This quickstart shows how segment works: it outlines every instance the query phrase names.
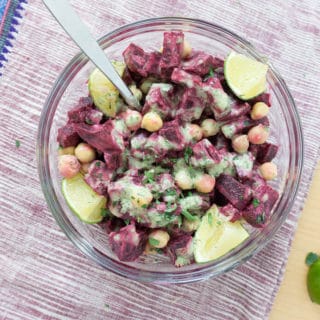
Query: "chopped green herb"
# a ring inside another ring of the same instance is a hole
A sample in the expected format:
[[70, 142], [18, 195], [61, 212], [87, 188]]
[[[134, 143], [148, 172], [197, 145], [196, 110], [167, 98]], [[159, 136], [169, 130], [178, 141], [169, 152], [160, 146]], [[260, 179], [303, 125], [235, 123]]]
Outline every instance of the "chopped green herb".
[[194, 194], [190, 191], [189, 190], [187, 194], [188, 196], [189, 197], [190, 197]]
[[189, 160], [191, 156], [193, 153], [193, 152], [192, 148], [188, 146], [188, 148], [187, 146], [184, 152], [184, 159], [186, 163], [189, 163]]
[[134, 196], [130, 196], [132, 197], [130, 198], [134, 200], [136, 198]]
[[143, 204], [141, 207], [145, 209], [149, 206], [147, 204]]
[[101, 165], [101, 163], [102, 162], [99, 161], [95, 162], [95, 166], [98, 167], [102, 166]]
[[159, 245], [160, 242], [158, 242], [160, 241], [154, 238], [150, 237], [149, 240], [149, 242], [151, 246], [155, 246]]
[[101, 216], [105, 217], [110, 216], [110, 211], [106, 208], [102, 208], [100, 214], [101, 212]]
[[316, 253], [311, 252], [306, 256], [305, 263], [309, 266], [310, 266], [320, 258]]
[[166, 212], [165, 210], [164, 215], [165, 220], [170, 221], [172, 220], [172, 213], [167, 211]]
[[155, 248], [155, 251], [159, 254], [163, 254], [163, 250], [159, 248]]
[[186, 210], [182, 210], [182, 212], [181, 212], [184, 217], [188, 220], [191, 221], [195, 221], [197, 220], [197, 216], [195, 216], [190, 213]]
[[166, 210], [166, 212], [170, 213], [174, 212], [177, 208], [177, 204], [175, 203], [171, 204], [173, 203], [167, 203]]
[[260, 202], [258, 199], [254, 198], [252, 202], [253, 207], [256, 208], [259, 206]]
[[262, 225], [265, 221], [265, 217], [264, 212], [263, 214], [257, 215], [256, 220], [257, 223], [260, 224], [262, 223]]
[[153, 183], [155, 181], [154, 178], [154, 172], [148, 171], [147, 170], [144, 174], [145, 178], [143, 181], [144, 184], [151, 183]]
[[160, 204], [161, 203], [157, 198], [155, 202], [157, 203], [155, 204]]
[[126, 225], [129, 225], [130, 221], [130, 219], [125, 219], [124, 221]]
[[222, 225], [222, 222], [218, 220], [217, 223], [217, 225], [220, 225], [218, 226]]
[[16, 148], [19, 148], [21, 146], [21, 142], [19, 140], [15, 140], [15, 144]]
[[91, 119], [87, 118], [86, 117], [85, 121], [87, 124], [92, 125], [93, 123]]
[[166, 191], [166, 195], [169, 196], [175, 196], [177, 193], [178, 192], [174, 189], [169, 189]]
[[214, 71], [212, 67], [210, 67], [209, 74], [210, 77], [214, 77]]

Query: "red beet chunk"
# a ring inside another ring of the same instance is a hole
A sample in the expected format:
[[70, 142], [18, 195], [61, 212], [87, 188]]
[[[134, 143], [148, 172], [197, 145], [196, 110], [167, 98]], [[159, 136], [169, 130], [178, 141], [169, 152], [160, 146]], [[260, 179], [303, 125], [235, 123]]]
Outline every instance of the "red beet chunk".
[[111, 219], [107, 220], [108, 221], [102, 223], [102, 225], [105, 229], [107, 233], [108, 234], [110, 234], [112, 232], [116, 232], [118, 231], [125, 226], [125, 224], [124, 220], [116, 217], [112, 217]]
[[181, 98], [181, 101], [177, 110], [176, 115], [181, 121], [186, 122], [191, 122], [200, 118], [205, 107], [205, 102], [203, 98], [201, 96], [196, 88], [186, 88], [186, 89]]
[[105, 152], [104, 154], [104, 158], [106, 166], [109, 170], [115, 170], [122, 166], [123, 164], [123, 162], [122, 153], [121, 153], [117, 151], [111, 151], [109, 152]]
[[148, 54], [148, 58], [146, 63], [144, 67], [145, 71], [150, 75], [154, 76], [159, 77], [161, 76], [160, 63], [162, 56], [163, 55], [159, 52], [152, 52]]
[[183, 69], [188, 72], [194, 73], [198, 75], [203, 76], [209, 73], [210, 69], [215, 69], [215, 68], [223, 66], [223, 60], [214, 57], [202, 51], [192, 51], [192, 53], [190, 57], [186, 60], [182, 62], [182, 69]]
[[167, 73], [168, 70], [173, 70], [173, 68], [179, 66], [180, 64], [183, 50], [184, 36], [183, 32], [164, 32], [163, 45], [162, 57], [160, 63], [161, 72]]
[[57, 140], [60, 146], [64, 148], [68, 147], [75, 146], [80, 142], [80, 138], [75, 128], [73, 123], [67, 123], [66, 125], [58, 129], [58, 131]]
[[206, 139], [202, 139], [202, 140], [195, 144], [192, 149], [193, 153], [192, 159], [193, 157], [195, 158], [195, 162], [202, 159], [208, 159], [213, 161], [213, 163], [219, 163], [221, 160], [221, 155], [217, 149], [212, 145], [210, 141]]
[[246, 207], [252, 196], [252, 192], [251, 188], [239, 182], [231, 176], [225, 174], [221, 174], [218, 178], [216, 182], [216, 187], [222, 195], [224, 195], [230, 202], [233, 206], [240, 210], [242, 210]]
[[181, 146], [181, 150], [183, 150], [185, 143], [184, 137], [181, 132], [181, 126], [178, 120], [172, 120], [174, 121], [166, 122], [163, 127], [163, 128], [159, 130], [159, 136], [161, 136], [173, 143]]
[[270, 217], [271, 211], [279, 196], [278, 192], [274, 190], [274, 189], [267, 185], [261, 185], [254, 191], [253, 198], [251, 204], [247, 207], [243, 213], [243, 216], [246, 221], [253, 226], [259, 228], [264, 227]]
[[172, 237], [168, 244], [166, 248], [166, 252], [175, 266], [179, 267], [190, 264], [193, 260], [193, 237], [189, 234], [183, 233], [185, 234], [181, 233], [175, 237]]
[[257, 163], [263, 164], [263, 163], [272, 161], [275, 157], [277, 153], [279, 148], [278, 146], [271, 143], [266, 142], [266, 143], [259, 145], [251, 145], [250, 147], [250, 151], [255, 155]]
[[147, 77], [148, 75], [147, 71], [144, 69], [145, 65], [148, 60], [148, 55], [143, 49], [136, 45], [132, 43], [124, 50], [123, 55], [125, 63], [131, 72], [132, 71], [133, 73], [137, 73], [143, 77]]
[[79, 100], [76, 107], [75, 107], [68, 112], [68, 118], [69, 122], [77, 123], [84, 122], [85, 122], [88, 112], [90, 112], [92, 110], [93, 104], [91, 97], [83, 97], [79, 99]]
[[181, 69], [177, 68], [175, 68], [172, 73], [171, 76], [171, 80], [175, 83], [184, 85], [188, 87], [189, 88], [193, 88], [201, 86], [202, 80], [198, 75], [194, 75], [187, 72]]
[[122, 135], [115, 129], [114, 121], [110, 120], [101, 125], [88, 125], [84, 123], [75, 124], [75, 130], [83, 140], [98, 150], [102, 152], [116, 151], [120, 152], [124, 150], [124, 143]]
[[126, 226], [115, 232], [111, 232], [109, 236], [109, 240], [112, 251], [116, 254], [120, 261], [133, 261], [137, 259], [143, 252], [145, 248], [147, 240], [147, 236], [146, 232], [141, 230], [137, 230], [134, 224], [129, 224], [131, 225]]
[[94, 191], [101, 195], [106, 195], [107, 193], [107, 189], [110, 182], [113, 177], [113, 173], [114, 171], [107, 168], [104, 162], [98, 160], [93, 162], [90, 166], [88, 170], [88, 172], [85, 176], [85, 180], [91, 187]]
[[153, 84], [150, 89], [145, 99], [145, 103], [142, 112], [144, 114], [150, 111], [153, 111], [157, 113], [164, 119], [168, 118], [172, 114], [173, 108], [170, 97], [171, 97], [173, 89], [172, 85], [165, 83], [160, 83], [158, 84]]
[[270, 108], [271, 106], [271, 97], [270, 93], [263, 93], [261, 94], [250, 101], [250, 102], [252, 105], [256, 103], [257, 102], [263, 102], [269, 106]]
[[230, 222], [234, 222], [241, 219], [242, 217], [242, 212], [236, 208], [231, 204], [230, 203], [224, 206], [219, 208], [220, 213], [224, 214], [226, 217], [230, 218]]
[[231, 109], [230, 113], [221, 116], [217, 118], [216, 119], [216, 120], [223, 121], [228, 121], [233, 120], [245, 115], [251, 110], [251, 106], [247, 103], [243, 103], [237, 100], [234, 100], [231, 104]]
[[213, 144], [217, 150], [224, 149], [228, 151], [231, 150], [231, 143], [230, 139], [227, 139], [222, 133], [218, 133], [218, 134], [214, 136], [209, 138], [210, 140]]

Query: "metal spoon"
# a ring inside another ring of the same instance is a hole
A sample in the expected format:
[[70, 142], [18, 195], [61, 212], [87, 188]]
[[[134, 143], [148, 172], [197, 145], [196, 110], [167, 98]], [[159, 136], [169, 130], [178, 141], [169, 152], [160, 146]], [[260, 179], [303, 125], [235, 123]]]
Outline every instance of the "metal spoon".
[[114, 68], [102, 49], [93, 37], [87, 28], [80, 19], [67, 0], [43, 0], [43, 1], [51, 13], [59, 23], [83, 52], [109, 79], [119, 91], [126, 102], [131, 106], [139, 110], [140, 106], [139, 102], [135, 97], [119, 75]]

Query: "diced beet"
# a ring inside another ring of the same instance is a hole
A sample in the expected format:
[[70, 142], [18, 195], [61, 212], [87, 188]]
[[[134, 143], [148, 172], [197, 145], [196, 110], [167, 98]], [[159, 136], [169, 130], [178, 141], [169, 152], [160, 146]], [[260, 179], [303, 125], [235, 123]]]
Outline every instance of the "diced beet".
[[223, 60], [220, 59], [206, 53], [202, 51], [197, 51], [193, 50], [190, 56], [190, 57], [182, 62], [182, 67], [185, 71], [193, 73], [198, 75], [203, 76], [209, 73], [210, 69], [215, 69], [215, 68], [223, 66]]
[[237, 175], [241, 181], [252, 178], [253, 168], [254, 158], [250, 151], [246, 153], [240, 155], [236, 155], [233, 159], [233, 163], [235, 167]]
[[269, 162], [273, 160], [277, 153], [279, 148], [278, 146], [267, 142], [260, 145], [252, 145], [250, 146], [250, 150], [255, 156], [258, 163], [262, 164], [266, 162]]
[[164, 125], [159, 131], [158, 134], [170, 142], [176, 144], [179, 148], [174, 150], [183, 150], [185, 146], [185, 140], [183, 135], [181, 131], [181, 126], [178, 120], [172, 120], [174, 121], [166, 122]]
[[58, 131], [57, 140], [60, 146], [64, 148], [68, 147], [75, 146], [80, 142], [80, 138], [75, 128], [73, 123], [67, 123], [66, 125], [58, 129]]
[[230, 203], [224, 206], [219, 208], [219, 212], [223, 214], [227, 217], [230, 218], [230, 222], [234, 222], [241, 219], [242, 217], [242, 212], [236, 208], [231, 204]]
[[271, 211], [279, 196], [278, 192], [271, 187], [265, 184], [260, 186], [254, 190], [253, 198], [249, 206], [243, 211], [243, 216], [248, 223], [255, 227], [261, 228], [266, 224], [270, 217]]
[[242, 183], [248, 186], [253, 190], [255, 190], [259, 187], [267, 184], [266, 180], [264, 180], [261, 176], [258, 171], [258, 167], [255, 165], [254, 165], [251, 178], [249, 179], [244, 180]]
[[149, 75], [159, 77], [161, 76], [160, 63], [162, 56], [163, 55], [159, 52], [157, 52], [156, 51], [148, 54], [148, 58], [146, 63], [144, 67], [144, 69], [148, 74]]
[[171, 238], [166, 248], [166, 252], [175, 266], [179, 267], [190, 264], [193, 260], [194, 259], [193, 252], [193, 239], [191, 235], [189, 234], [181, 234], [180, 236], [174, 237]]
[[228, 139], [221, 133], [219, 133], [213, 137], [209, 138], [209, 139], [213, 144], [217, 150], [224, 149], [228, 151], [231, 150], [231, 144], [230, 139]]
[[269, 106], [270, 108], [271, 106], [271, 97], [270, 93], [263, 93], [251, 100], [250, 101], [250, 102], [252, 105], [256, 103], [257, 102], [263, 102]]
[[171, 80], [175, 83], [184, 85], [188, 87], [189, 88], [193, 88], [198, 87], [201, 85], [202, 81], [201, 77], [197, 76], [199, 75], [194, 75], [187, 72], [181, 69], [177, 68], [175, 68], [172, 73], [171, 76]]
[[122, 135], [115, 129], [115, 125], [112, 120], [108, 120], [108, 121], [101, 125], [88, 125], [84, 123], [75, 124], [75, 130], [83, 140], [98, 150], [102, 152], [116, 151], [120, 152], [124, 150], [125, 147]]
[[218, 164], [222, 159], [222, 157], [218, 150], [211, 143], [208, 139], [202, 139], [202, 140], [196, 143], [192, 148], [192, 155], [190, 159], [190, 163], [194, 166], [196, 167], [200, 166], [204, 166]]
[[132, 76], [128, 67], [126, 67], [123, 73], [122, 78], [124, 82], [128, 85], [130, 85], [134, 84], [134, 80], [133, 80]]
[[234, 100], [231, 104], [231, 112], [225, 115], [220, 116], [215, 120], [222, 121], [228, 121], [233, 120], [245, 115], [251, 110], [251, 106], [247, 103], [246, 102], [244, 103], [237, 100]]
[[136, 45], [132, 43], [124, 50], [123, 55], [125, 63], [131, 72], [132, 71], [133, 73], [137, 73], [143, 77], [147, 77], [148, 75], [147, 71], [145, 70], [145, 66], [148, 59], [148, 55], [143, 49]]
[[141, 230], [137, 230], [135, 224], [131, 224], [122, 228], [116, 232], [111, 232], [109, 236], [109, 240], [112, 251], [116, 254], [120, 261], [133, 261], [137, 259], [143, 252], [145, 248], [147, 240], [147, 233]]
[[123, 162], [122, 153], [117, 151], [107, 151], [109, 152], [104, 152], [104, 158], [106, 166], [109, 170], [115, 170], [122, 166], [123, 164]]
[[90, 186], [94, 191], [101, 195], [106, 195], [107, 193], [107, 189], [110, 182], [113, 177], [113, 170], [109, 170], [106, 166], [105, 163], [99, 160], [95, 160], [89, 167], [88, 172], [85, 176], [85, 180]]
[[221, 128], [222, 133], [226, 136], [224, 137], [231, 139], [235, 134], [242, 133], [246, 133], [253, 127], [257, 125], [262, 124], [266, 126], [269, 126], [269, 121], [267, 117], [257, 120], [253, 120], [247, 116], [245, 116], [238, 119], [239, 120], [234, 120], [229, 123], [224, 124]]
[[213, 203], [214, 203], [219, 206], [226, 206], [229, 202], [229, 201], [225, 196], [221, 194], [217, 188], [215, 188], [215, 191]]
[[186, 122], [191, 122], [199, 119], [200, 118], [205, 107], [205, 101], [201, 97], [198, 92], [196, 88], [186, 88], [185, 91], [182, 96], [176, 115], [181, 121]]
[[252, 196], [252, 192], [251, 188], [241, 183], [231, 176], [225, 174], [221, 174], [218, 178], [216, 182], [216, 187], [222, 195], [223, 195], [230, 201], [232, 205], [236, 207], [237, 209], [242, 210], [246, 207]]
[[172, 72], [173, 68], [178, 67], [180, 64], [183, 50], [184, 40], [184, 36], [183, 32], [164, 32], [163, 44], [162, 57], [160, 63], [161, 74], [167, 74]]
[[79, 102], [80, 107], [73, 108], [73, 109], [68, 112], [68, 116], [69, 122], [76, 123], [98, 124], [100, 123], [103, 117], [103, 113], [100, 111], [92, 108], [92, 101], [90, 97], [86, 97], [88, 98], [81, 98], [80, 101], [82, 100], [87, 101], [87, 104]]
[[164, 119], [168, 118], [172, 114], [173, 108], [170, 98], [171, 94], [172, 96], [173, 87], [171, 84], [163, 83], [158, 83], [152, 85], [145, 98], [145, 103], [142, 112], [144, 114], [150, 111], [153, 111], [157, 113]]

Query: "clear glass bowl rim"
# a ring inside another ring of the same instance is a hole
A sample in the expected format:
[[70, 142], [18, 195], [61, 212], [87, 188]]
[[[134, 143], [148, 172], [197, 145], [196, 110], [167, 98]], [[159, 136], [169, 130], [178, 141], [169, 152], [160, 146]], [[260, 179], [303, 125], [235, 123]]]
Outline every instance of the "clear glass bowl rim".
[[[67, 236], [78, 249], [88, 257], [106, 269], [122, 276], [138, 281], [162, 283], [187, 283], [202, 280], [222, 274], [243, 263], [266, 246], [284, 222], [292, 207], [299, 185], [303, 164], [303, 139], [301, 123], [294, 101], [284, 81], [274, 67], [269, 62], [269, 69], [278, 83], [287, 101], [292, 113], [293, 132], [295, 137], [296, 143], [293, 154], [294, 159], [290, 159], [295, 177], [291, 179], [289, 197], [286, 201], [287, 205], [277, 224], [268, 232], [267, 236], [254, 243], [249, 243], [249, 250], [235, 251], [232, 256], [227, 256], [217, 264], [213, 263], [207, 266], [200, 266], [196, 270], [184, 271], [182, 267], [175, 272], [147, 271], [125, 265], [104, 255], [93, 247], [87, 240], [83, 238], [70, 222], [66, 219], [58, 202], [51, 180], [49, 169], [48, 144], [50, 133], [50, 128], [48, 124], [53, 118], [55, 110], [63, 93], [68, 86], [73, 77], [89, 61], [82, 53], [78, 53], [69, 63], [61, 73], [57, 79], [46, 101], [39, 120], [37, 143], [37, 155], [38, 169], [41, 186], [50, 210], [58, 224]], [[221, 33], [238, 41], [258, 60], [265, 61], [250, 43], [234, 33], [218, 25], [197, 19], [174, 17], [159, 17], [138, 21], [118, 28], [100, 38], [98, 43], [103, 43], [129, 31], [160, 25], [171, 24], [176, 27], [188, 23], [197, 28]]]

